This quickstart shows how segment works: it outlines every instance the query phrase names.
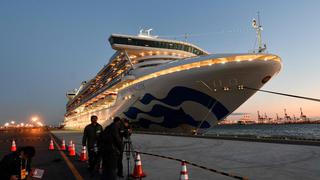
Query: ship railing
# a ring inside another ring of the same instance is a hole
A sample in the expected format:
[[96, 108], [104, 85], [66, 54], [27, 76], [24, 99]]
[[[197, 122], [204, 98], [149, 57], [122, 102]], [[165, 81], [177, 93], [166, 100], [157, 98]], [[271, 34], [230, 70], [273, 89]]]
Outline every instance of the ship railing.
[[[95, 97], [104, 91], [110, 88], [121, 81], [122, 77], [128, 74], [129, 70], [126, 70], [121, 73], [115, 78], [100, 89], [92, 94], [83, 99], [78, 106], [79, 106], [86, 102]], [[71, 108], [73, 109], [69, 109], [71, 110], [75, 109], [75, 107]]]
[[[113, 71], [109, 73], [104, 77], [100, 79], [99, 83], [104, 83], [108, 80], [107, 79], [111, 77], [117, 73], [117, 71]], [[114, 67], [113, 68], [116, 68], [120, 70], [120, 69], [124, 69], [126, 70], [123, 72], [129, 71], [125, 69], [125, 68], [127, 60], [123, 60], [121, 61]], [[72, 104], [76, 103], [75, 100], [76, 99], [72, 99], [70, 103], [71, 103], [70, 106], [72, 106]], [[86, 88], [82, 90], [82, 92], [86, 89], [86, 91], [88, 87], [89, 89], [89, 86], [86, 87]], [[96, 94], [96, 92], [94, 91], [89, 94]], [[90, 82], [87, 83], [94, 83], [95, 85], [95, 82], [90, 81]], [[111, 68], [109, 68], [109, 72], [110, 71], [113, 69]], [[108, 84], [112, 83], [110, 82], [105, 85], [109, 86]], [[117, 77], [122, 74], [124, 73], [122, 73], [117, 76]], [[88, 95], [89, 97], [91, 96], [89, 95]]]

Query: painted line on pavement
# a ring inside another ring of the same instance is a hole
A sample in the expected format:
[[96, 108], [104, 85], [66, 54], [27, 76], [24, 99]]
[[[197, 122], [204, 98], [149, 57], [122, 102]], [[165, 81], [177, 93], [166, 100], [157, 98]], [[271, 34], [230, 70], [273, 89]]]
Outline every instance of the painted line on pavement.
[[73, 164], [65, 154], [64, 152], [60, 150], [60, 146], [58, 144], [55, 140], [55, 139], [52, 135], [51, 133], [50, 136], [53, 141], [58, 149], [61, 156], [62, 156], [66, 163], [69, 168], [74, 176], [77, 180], [84, 180], [84, 179], [80, 174]]

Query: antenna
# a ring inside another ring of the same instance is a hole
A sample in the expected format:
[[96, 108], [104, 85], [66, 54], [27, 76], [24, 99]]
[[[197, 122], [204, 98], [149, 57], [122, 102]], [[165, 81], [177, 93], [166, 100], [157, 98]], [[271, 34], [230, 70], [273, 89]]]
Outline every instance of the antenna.
[[184, 39], [185, 37], [185, 42], [187, 42], [187, 39], [189, 35], [186, 33], [185, 34]]
[[159, 36], [153, 36], [152, 37], [151, 32], [153, 29], [152, 28], [148, 29], [146, 29], [146, 30], [142, 28], [142, 29], [139, 30], [139, 32], [138, 36], [148, 38], [156, 38]]
[[148, 36], [152, 35], [149, 33], [154, 29], [151, 28], [146, 30]]
[[258, 20], [254, 19], [252, 21], [252, 27], [255, 29], [257, 38], [258, 40], [258, 53], [262, 53], [267, 49], [266, 44], [262, 44], [262, 32], [263, 28], [260, 21], [260, 14], [258, 10], [257, 15]]

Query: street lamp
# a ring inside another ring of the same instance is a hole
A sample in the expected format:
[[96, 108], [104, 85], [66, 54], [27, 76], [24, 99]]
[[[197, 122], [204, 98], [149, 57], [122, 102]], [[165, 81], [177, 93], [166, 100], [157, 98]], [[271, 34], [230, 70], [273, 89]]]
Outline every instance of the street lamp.
[[15, 121], [11, 121], [11, 124], [15, 124]]
[[38, 121], [38, 117], [33, 117], [30, 119], [34, 122]]

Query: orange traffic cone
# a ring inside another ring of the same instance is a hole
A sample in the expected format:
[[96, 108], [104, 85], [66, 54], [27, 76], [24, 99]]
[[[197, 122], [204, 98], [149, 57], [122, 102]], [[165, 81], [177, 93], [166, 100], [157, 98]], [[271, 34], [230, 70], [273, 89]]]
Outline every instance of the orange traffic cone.
[[72, 150], [72, 145], [73, 143], [71, 139], [68, 146], [68, 149], [69, 155]]
[[69, 151], [69, 156], [76, 156], [75, 148], [75, 144], [72, 144], [71, 151]]
[[15, 152], [17, 150], [15, 140], [12, 140], [11, 151], [11, 152]]
[[80, 157], [80, 161], [87, 161], [87, 155], [86, 150], [86, 146], [83, 146], [82, 151]]
[[63, 138], [62, 143], [60, 150], [61, 150], [65, 151], [66, 149], [65, 140]]
[[146, 174], [143, 172], [142, 165], [140, 157], [140, 154], [138, 153], [136, 153], [136, 157], [135, 162], [134, 171], [131, 175], [131, 177], [136, 178], [141, 178], [146, 177]]
[[51, 138], [49, 146], [49, 150], [54, 150], [53, 140]]
[[187, 162], [183, 161], [181, 163], [181, 168], [180, 179], [178, 180], [189, 180], [188, 175], [187, 166], [186, 168], [186, 163]]

